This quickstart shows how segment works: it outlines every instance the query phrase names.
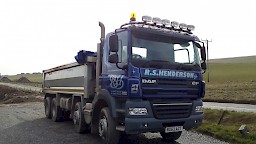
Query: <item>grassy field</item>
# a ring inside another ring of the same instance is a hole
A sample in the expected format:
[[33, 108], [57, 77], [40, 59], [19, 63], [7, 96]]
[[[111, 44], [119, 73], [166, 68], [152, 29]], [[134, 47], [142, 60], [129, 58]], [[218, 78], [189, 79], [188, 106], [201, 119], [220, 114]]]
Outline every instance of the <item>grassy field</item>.
[[[204, 112], [205, 116], [203, 120], [203, 124], [198, 128], [197, 127], [196, 131], [207, 134], [209, 135], [217, 138], [231, 143], [246, 144], [255, 144], [256, 142], [256, 124], [255, 126], [256, 120], [256, 114], [254, 113], [235, 112], [231, 112], [229, 111], [225, 112], [223, 119], [220, 122], [220, 119], [223, 113], [223, 111], [219, 110], [214, 110], [204, 109]], [[239, 127], [243, 124], [246, 124], [249, 130], [249, 134], [243, 135], [238, 131]]]
[[[241, 103], [245, 103], [256, 104], [256, 64], [249, 64], [251, 63], [246, 64], [232, 63], [228, 64], [220, 63], [210, 63], [209, 68], [210, 66], [210, 82], [206, 82], [206, 95], [204, 101], [230, 102]], [[204, 74], [204, 80], [207, 81], [207, 77], [208, 73]]]
[[243, 63], [247, 63], [245, 64], [251, 63], [253, 64], [254, 63], [255, 65], [256, 61], [256, 56], [246, 56], [242, 57], [237, 57], [229, 58], [215, 59], [211, 59], [210, 62], [213, 63], [240, 63], [238, 64]]
[[13, 81], [14, 80], [16, 80], [22, 77], [26, 77], [27, 78], [32, 82], [42, 82], [43, 78], [42, 79], [42, 74], [16, 74], [18, 75], [13, 75], [7, 76], [9, 79]]
[[209, 71], [210, 77], [210, 82], [212, 83], [235, 82], [239, 83], [240, 82], [246, 82], [255, 81], [256, 83], [256, 63], [252, 64], [232, 63], [228, 64], [218, 63], [210, 63], [208, 66], [209, 68], [207, 72], [207, 73], [204, 74], [205, 78], [206, 81], [207, 79], [208, 71]]

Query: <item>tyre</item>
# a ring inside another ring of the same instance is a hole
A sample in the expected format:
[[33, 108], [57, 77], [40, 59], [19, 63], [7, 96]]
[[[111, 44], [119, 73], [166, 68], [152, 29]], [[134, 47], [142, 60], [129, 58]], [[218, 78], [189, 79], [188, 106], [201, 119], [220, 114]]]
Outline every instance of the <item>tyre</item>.
[[101, 137], [105, 144], [117, 144], [119, 141], [120, 136], [120, 132], [116, 130], [116, 125], [114, 120], [111, 116], [109, 109], [109, 108], [106, 107], [101, 110], [99, 120], [99, 136]]
[[75, 130], [79, 133], [83, 133], [87, 132], [86, 133], [90, 131], [89, 125], [88, 125], [85, 123], [84, 114], [83, 114], [81, 102], [77, 102], [75, 106], [73, 117], [73, 122], [75, 126]]
[[160, 133], [164, 141], [175, 141], [176, 140], [181, 136], [182, 132], [182, 131], [178, 132], [172, 132], [168, 133], [162, 132]]
[[51, 108], [52, 119], [54, 122], [58, 122], [61, 121], [62, 117], [62, 111], [60, 107], [58, 106], [57, 105], [56, 98], [54, 98], [52, 99]]
[[50, 97], [46, 97], [44, 100], [45, 113], [46, 117], [46, 118], [50, 119], [51, 117], [51, 98]]

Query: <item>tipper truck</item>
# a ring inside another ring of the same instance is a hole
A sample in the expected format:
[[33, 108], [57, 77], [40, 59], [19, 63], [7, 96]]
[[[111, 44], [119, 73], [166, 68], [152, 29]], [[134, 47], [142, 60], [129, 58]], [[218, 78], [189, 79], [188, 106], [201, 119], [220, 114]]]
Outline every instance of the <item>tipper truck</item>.
[[98, 22], [101, 29], [101, 35], [100, 42], [97, 46], [97, 52], [81, 51], [76, 56], [76, 62], [60, 66], [43, 71], [43, 85], [45, 113], [46, 117], [50, 118], [54, 121], [61, 121], [67, 118], [72, 119], [75, 126], [75, 130], [80, 133], [86, 132], [99, 135], [104, 143], [110, 144], [114, 144], [119, 142], [121, 136], [128, 134], [136, 134], [148, 132], [159, 132], [164, 140], [171, 141], [176, 140], [180, 137], [183, 130], [188, 130], [199, 126], [203, 120], [202, 103], [201, 99], [205, 94], [205, 83], [202, 76], [206, 69], [206, 55], [204, 43], [200, 41], [198, 37], [192, 34], [194, 26], [149, 16], [143, 16], [141, 22], [136, 21], [133, 13], [129, 22], [105, 36], [105, 28], [102, 22]]

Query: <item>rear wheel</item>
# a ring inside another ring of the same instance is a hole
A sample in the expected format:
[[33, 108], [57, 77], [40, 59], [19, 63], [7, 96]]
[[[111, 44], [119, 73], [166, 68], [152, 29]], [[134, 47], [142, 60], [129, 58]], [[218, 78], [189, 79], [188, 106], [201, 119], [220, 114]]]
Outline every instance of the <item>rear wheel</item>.
[[172, 132], [168, 133], [162, 132], [160, 133], [164, 141], [175, 141], [176, 140], [181, 136], [182, 132], [182, 131], [178, 132]]
[[50, 119], [51, 117], [51, 98], [50, 97], [46, 97], [44, 100], [45, 113], [46, 117], [46, 118]]
[[99, 124], [99, 136], [103, 139], [105, 144], [117, 144], [119, 140], [120, 136], [120, 132], [116, 130], [116, 125], [114, 120], [111, 116], [109, 109], [109, 108], [106, 107], [102, 109], [100, 113]]
[[90, 126], [85, 123], [84, 114], [83, 114], [81, 102], [77, 102], [75, 106], [75, 108], [73, 116], [73, 122], [75, 126], [75, 130], [79, 133], [82, 133], [89, 132], [90, 128], [88, 127]]
[[52, 101], [51, 105], [52, 103], [51, 107], [52, 111], [51, 109], [52, 119], [55, 123], [56, 122], [61, 121], [62, 117], [62, 111], [60, 107], [58, 106], [57, 105], [56, 98], [54, 98], [53, 97]]

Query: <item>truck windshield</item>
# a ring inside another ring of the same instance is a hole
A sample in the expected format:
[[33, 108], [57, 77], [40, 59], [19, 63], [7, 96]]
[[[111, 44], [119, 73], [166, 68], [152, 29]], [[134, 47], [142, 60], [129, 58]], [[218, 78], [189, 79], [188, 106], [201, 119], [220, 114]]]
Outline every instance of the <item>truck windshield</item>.
[[199, 57], [198, 48], [194, 45], [192, 41], [165, 36], [153, 34], [133, 34], [132, 39], [132, 64], [138, 67], [159, 68], [169, 68], [171, 67], [177, 69], [182, 69], [182, 67], [186, 69], [192, 69], [190, 70], [200, 69], [200, 61]]

